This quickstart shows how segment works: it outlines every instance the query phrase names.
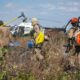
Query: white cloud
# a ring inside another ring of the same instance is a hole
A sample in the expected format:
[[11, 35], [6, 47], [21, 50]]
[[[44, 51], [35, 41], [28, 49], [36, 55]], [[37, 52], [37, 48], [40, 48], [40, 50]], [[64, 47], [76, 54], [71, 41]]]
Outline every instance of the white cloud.
[[15, 5], [11, 2], [10, 2], [6, 4], [5, 7], [6, 8], [13, 8]]
[[55, 10], [55, 5], [53, 4], [49, 3], [47, 4], [40, 4], [40, 7], [45, 10], [47, 9], [48, 10]]
[[80, 9], [79, 10], [80, 5], [79, 7], [79, 2], [71, 2], [63, 3], [65, 2], [62, 2], [58, 3], [57, 9], [62, 11], [69, 12], [78, 12]]
[[47, 15], [49, 13], [45, 11], [43, 11], [39, 13], [41, 14], [39, 15]]
[[56, 4], [58, 5], [55, 5], [51, 3], [44, 4], [40, 4], [40, 6], [44, 11], [40, 13], [43, 14], [47, 14], [47, 12], [57, 10], [58, 11], [59, 10], [65, 12], [78, 12], [80, 9], [79, 10], [80, 6], [79, 4], [80, 2], [74, 1], [72, 2], [60, 2]]
[[71, 6], [79, 6], [80, 2], [79, 1], [77, 2], [78, 1], [72, 2], [68, 1], [70, 2], [59, 2], [58, 5], [62, 5]]
[[59, 6], [58, 9], [59, 10], [67, 12], [78, 12], [79, 10], [79, 8], [74, 6], [73, 7], [65, 6]]
[[21, 12], [25, 12], [27, 10], [23, 8], [21, 8], [17, 11]]
[[68, 2], [70, 3], [66, 3], [66, 5], [71, 6], [79, 6], [79, 2]]
[[38, 14], [43, 15], [48, 15], [55, 10], [55, 5], [50, 3], [46, 3], [48, 4], [40, 4], [41, 12]]

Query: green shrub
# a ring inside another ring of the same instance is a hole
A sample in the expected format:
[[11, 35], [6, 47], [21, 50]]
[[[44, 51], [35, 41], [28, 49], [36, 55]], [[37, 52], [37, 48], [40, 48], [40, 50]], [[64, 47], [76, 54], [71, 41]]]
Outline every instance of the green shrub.
[[5, 74], [6, 76], [6, 71], [2, 71], [1, 73], [0, 71], [0, 80], [4, 80]]

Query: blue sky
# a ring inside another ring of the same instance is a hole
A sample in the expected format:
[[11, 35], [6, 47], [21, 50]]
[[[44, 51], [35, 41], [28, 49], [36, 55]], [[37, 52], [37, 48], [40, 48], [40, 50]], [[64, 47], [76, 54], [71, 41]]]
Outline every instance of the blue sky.
[[[69, 19], [73, 17], [77, 17], [80, 16], [80, 7], [79, 3], [80, 5], [80, 0], [0, 0], [0, 20], [4, 20], [5, 22], [10, 20], [19, 15], [21, 14], [19, 13], [23, 11], [28, 18], [37, 17], [39, 20], [40, 24], [47, 27], [47, 26], [54, 27], [61, 27], [67, 23]], [[13, 23], [11, 24], [16, 24], [17, 22]]]

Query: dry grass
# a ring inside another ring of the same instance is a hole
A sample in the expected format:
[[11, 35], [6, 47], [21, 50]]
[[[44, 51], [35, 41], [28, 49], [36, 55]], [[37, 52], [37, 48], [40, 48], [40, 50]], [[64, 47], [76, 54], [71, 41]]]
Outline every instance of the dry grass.
[[[13, 77], [17, 76], [21, 71], [21, 73], [23, 72], [27, 74], [29, 73], [33, 74], [36, 78], [36, 80], [78, 80], [75, 75], [76, 72], [80, 70], [79, 67], [80, 69], [79, 65], [80, 66], [78, 62], [79, 62], [80, 58], [76, 58], [78, 57], [75, 55], [74, 56], [72, 55], [64, 56], [64, 49], [63, 45], [65, 44], [65, 36], [63, 32], [59, 31], [48, 31], [48, 34], [46, 35], [49, 35], [50, 39], [49, 41], [45, 43], [45, 46], [43, 46], [43, 51], [45, 51], [41, 53], [44, 57], [44, 59], [43, 60], [39, 60], [35, 57], [35, 53], [34, 49], [28, 49], [27, 47], [25, 48], [20, 47], [12, 48], [9, 50], [8, 54], [6, 54], [5, 61], [5, 70], [9, 73], [6, 73], [10, 76], [14, 76]], [[28, 39], [26, 38], [19, 38], [16, 40], [18, 40], [22, 43], [23, 47]]]
[[3, 47], [9, 44], [11, 38], [10, 29], [9, 27], [0, 27], [0, 47]]

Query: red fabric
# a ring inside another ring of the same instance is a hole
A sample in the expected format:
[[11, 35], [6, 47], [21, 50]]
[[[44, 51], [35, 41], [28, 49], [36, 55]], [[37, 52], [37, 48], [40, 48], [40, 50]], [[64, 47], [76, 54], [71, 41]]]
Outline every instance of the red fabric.
[[72, 18], [71, 21], [71, 23], [75, 23], [78, 22], [78, 18]]
[[77, 33], [76, 40], [77, 44], [80, 45], [80, 32], [78, 35]]

